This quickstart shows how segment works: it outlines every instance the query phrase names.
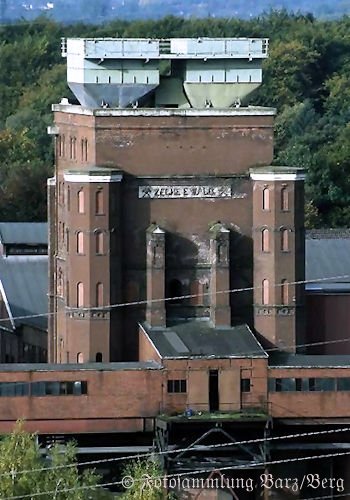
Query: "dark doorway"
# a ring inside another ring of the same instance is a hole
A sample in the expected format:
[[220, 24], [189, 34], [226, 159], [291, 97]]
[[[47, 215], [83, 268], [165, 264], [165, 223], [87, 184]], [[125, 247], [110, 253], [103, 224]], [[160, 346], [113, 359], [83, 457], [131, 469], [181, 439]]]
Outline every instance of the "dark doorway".
[[96, 353], [96, 362], [100, 362], [98, 363], [102, 362], [103, 358], [102, 360], [102, 354], [103, 353], [100, 352]]
[[210, 370], [209, 373], [209, 410], [210, 412], [214, 412], [219, 410], [219, 396], [218, 375], [218, 370]]

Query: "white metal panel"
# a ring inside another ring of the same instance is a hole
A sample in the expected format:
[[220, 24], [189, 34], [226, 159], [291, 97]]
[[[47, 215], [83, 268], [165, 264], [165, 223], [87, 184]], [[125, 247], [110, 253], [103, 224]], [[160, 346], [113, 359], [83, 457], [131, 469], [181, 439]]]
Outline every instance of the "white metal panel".
[[120, 57], [122, 54], [123, 44], [121, 39], [107, 40], [101, 40], [97, 39], [95, 40], [86, 40], [85, 53], [85, 57], [89, 58]]
[[174, 54], [187, 54], [188, 52], [188, 46], [187, 48], [188, 39], [171, 39], [170, 41], [171, 53]]
[[247, 39], [230, 39], [226, 40], [226, 52], [229, 54], [242, 55], [242, 57], [247, 57], [249, 52], [249, 40]]
[[73, 54], [78, 54], [82, 56], [80, 57], [83, 57], [84, 51], [84, 39], [67, 39], [67, 53], [68, 55]]
[[202, 39], [190, 39], [188, 42], [188, 54], [221, 54], [225, 53], [225, 40], [214, 40]]

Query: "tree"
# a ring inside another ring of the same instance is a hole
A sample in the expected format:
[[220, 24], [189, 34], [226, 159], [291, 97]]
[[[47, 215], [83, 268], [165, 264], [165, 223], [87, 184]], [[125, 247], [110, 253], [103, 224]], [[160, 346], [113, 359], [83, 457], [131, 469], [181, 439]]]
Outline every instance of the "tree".
[[147, 460], [136, 460], [128, 464], [123, 471], [123, 484], [127, 491], [122, 495], [123, 500], [158, 500], [171, 499], [176, 498], [172, 495], [167, 495], [167, 494], [162, 481], [163, 473], [159, 462], [152, 458]]
[[63, 450], [55, 445], [48, 453], [49, 463], [44, 463], [35, 435], [24, 431], [23, 423], [18, 422], [13, 432], [3, 438], [0, 442], [0, 498], [32, 498], [31, 494], [42, 500], [76, 500], [112, 498], [98, 486], [99, 478], [94, 471], [88, 470], [79, 475], [75, 449], [74, 444], [68, 444]]

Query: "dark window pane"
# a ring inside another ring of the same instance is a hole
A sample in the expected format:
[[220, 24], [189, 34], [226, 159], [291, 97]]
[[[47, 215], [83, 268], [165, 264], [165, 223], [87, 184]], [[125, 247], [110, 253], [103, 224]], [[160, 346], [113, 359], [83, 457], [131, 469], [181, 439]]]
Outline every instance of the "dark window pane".
[[350, 378], [348, 377], [337, 378], [337, 390], [340, 391], [350, 391]]
[[29, 385], [28, 383], [20, 382], [15, 384], [15, 395], [18, 396], [25, 396], [29, 395]]
[[316, 378], [315, 381], [315, 390], [318, 391], [334, 391], [335, 389], [335, 379], [333, 378]]
[[182, 380], [168, 380], [168, 393], [186, 393], [187, 391], [187, 383], [185, 379], [180, 379]]
[[32, 396], [44, 396], [45, 394], [45, 383], [43, 382], [35, 382], [31, 384], [31, 391], [30, 391]]
[[45, 385], [45, 394], [48, 395], [59, 395], [59, 382], [46, 382]]
[[296, 390], [296, 386], [295, 379], [293, 378], [285, 378], [281, 379], [281, 390], [284, 392], [289, 392], [294, 391]]
[[276, 379], [272, 378], [269, 378], [268, 381], [268, 390], [271, 392], [275, 392], [276, 390]]
[[276, 378], [275, 381], [276, 386], [275, 387], [276, 392], [281, 392], [282, 390], [282, 379], [278, 378]]
[[250, 392], [251, 386], [251, 380], [246, 378], [245, 379], [241, 379], [241, 392]]

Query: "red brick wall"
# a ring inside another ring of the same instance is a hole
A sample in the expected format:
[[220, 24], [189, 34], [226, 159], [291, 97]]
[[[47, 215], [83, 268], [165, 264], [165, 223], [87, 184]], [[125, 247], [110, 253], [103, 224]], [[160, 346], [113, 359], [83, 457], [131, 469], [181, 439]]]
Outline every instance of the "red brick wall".
[[[163, 377], [167, 379], [187, 379], [187, 394], [168, 394], [166, 380], [164, 380], [163, 389], [163, 407], [166, 412], [180, 412], [189, 407], [203, 411], [208, 411], [208, 398], [209, 370], [219, 370], [219, 391], [220, 411], [227, 411], [238, 410], [242, 407], [259, 407], [266, 406], [267, 388], [267, 361], [264, 359], [250, 359], [246, 359], [182, 360], [164, 360], [164, 365], [167, 370]], [[220, 383], [220, 378], [224, 375], [226, 382], [232, 377], [232, 382], [236, 389], [232, 392], [231, 399]], [[241, 378], [251, 378], [251, 391], [249, 392], [240, 394], [240, 382]], [[191, 381], [194, 386], [190, 387]]]
[[[350, 410], [350, 391], [339, 392], [335, 391], [313, 392], [308, 391], [306, 392], [269, 392], [268, 399], [270, 412], [273, 417], [284, 418], [305, 418], [309, 417], [318, 418], [348, 417]], [[350, 370], [346, 368], [275, 368], [269, 370], [269, 378], [325, 378], [350, 377]]]
[[125, 431], [142, 430], [142, 419], [156, 416], [159, 412], [161, 396], [161, 379], [162, 375], [160, 370], [118, 370], [114, 371], [96, 370], [83, 370], [76, 371], [0, 372], [0, 382], [75, 381], [86, 381], [88, 385], [88, 394], [79, 396], [68, 395], [56, 396], [30, 397], [21, 396], [13, 397], [0, 397], [0, 432], [4, 431], [18, 419], [23, 418], [29, 423], [31, 428], [43, 433], [47, 428], [54, 432], [86, 432], [116, 430], [121, 429]]

